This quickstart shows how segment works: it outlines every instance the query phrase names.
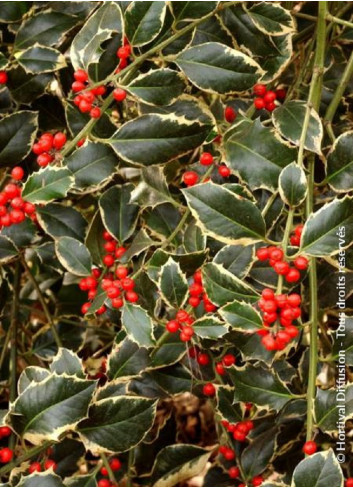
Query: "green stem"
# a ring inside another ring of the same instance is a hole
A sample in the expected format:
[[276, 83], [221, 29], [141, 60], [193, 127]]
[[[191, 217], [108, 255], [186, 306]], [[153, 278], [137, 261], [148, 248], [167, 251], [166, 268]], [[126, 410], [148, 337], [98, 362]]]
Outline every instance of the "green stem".
[[20, 260], [22, 264], [26, 271], [37, 293], [40, 302], [42, 306], [47, 319], [52, 331], [54, 339], [58, 348], [62, 347], [62, 343], [57, 331], [55, 325], [48, 308], [41, 290], [25, 259], [21, 254]]
[[[309, 278], [310, 300], [310, 339], [309, 362], [308, 384], [307, 395], [307, 432], [306, 437], [308, 441], [312, 438], [314, 423], [313, 417], [315, 396], [316, 396], [316, 382], [318, 355], [318, 309], [317, 286], [317, 278], [316, 261], [314, 257], [310, 258]], [[320, 104], [322, 77], [324, 63], [326, 34], [326, 25], [325, 21], [327, 9], [327, 1], [319, 1], [318, 6], [319, 11], [318, 17], [314, 71], [312, 78], [308, 103], [312, 103], [314, 109], [318, 111]], [[315, 155], [311, 153], [308, 159], [308, 194], [306, 200], [306, 218], [312, 213], [314, 204], [314, 177]]]
[[110, 481], [117, 485], [117, 482], [114, 473], [111, 468], [108, 460], [106, 455], [103, 452], [101, 455], [101, 458], [103, 462], [103, 464], [106, 469], [107, 470]]
[[353, 28], [353, 23], [337, 17], [330, 14], [327, 14], [325, 18], [335, 23], [351, 28]]
[[[10, 373], [10, 388], [9, 399], [11, 403], [14, 402], [17, 396], [17, 337], [18, 323], [19, 301], [19, 294], [21, 271], [20, 263], [21, 262], [17, 261], [15, 271], [13, 287], [13, 299], [11, 315], [11, 340], [10, 363], [11, 370]], [[16, 442], [16, 437], [13, 432], [11, 435], [9, 446], [13, 450]]]
[[349, 59], [348, 63], [345, 69], [341, 79], [337, 87], [333, 97], [326, 111], [324, 118], [324, 122], [327, 130], [333, 142], [336, 139], [332, 130], [332, 122], [337, 109], [340, 103], [347, 86], [352, 77], [353, 73], [353, 52], [352, 52]]
[[52, 442], [48, 441], [40, 445], [35, 447], [27, 451], [21, 456], [17, 458], [11, 462], [0, 468], [0, 476], [4, 475], [11, 471], [13, 468], [18, 467], [24, 462], [44, 451], [50, 446], [52, 445]]
[[[196, 27], [200, 23], [215, 15], [214, 10], [204, 17], [189, 24], [156, 46], [147, 51], [136, 59], [129, 65], [118, 73], [109, 76], [95, 84], [90, 85], [89, 90], [99, 85], [104, 85], [111, 82], [117, 81], [123, 78], [127, 81], [130, 77], [130, 72], [135, 72], [142, 63], [157, 52], [161, 51], [177, 39]], [[78, 142], [89, 134], [99, 119], [91, 119], [81, 131], [76, 136], [71, 142], [67, 144], [61, 153], [64, 157], [73, 150]], [[113, 93], [111, 93], [104, 101], [101, 108], [101, 112], [104, 113], [113, 100]], [[218, 5], [217, 11], [224, 10], [240, 2], [238, 1], [230, 1]]]
[[128, 458], [127, 477], [127, 487], [131, 487], [132, 475], [132, 469], [134, 461], [134, 448], [133, 448], [129, 450]]

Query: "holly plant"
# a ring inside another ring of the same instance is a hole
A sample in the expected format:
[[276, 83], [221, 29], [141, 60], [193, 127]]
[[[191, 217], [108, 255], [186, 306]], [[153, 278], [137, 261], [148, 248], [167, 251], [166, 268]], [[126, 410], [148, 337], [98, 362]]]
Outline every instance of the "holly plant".
[[267, 486], [330, 487], [353, 486], [351, 447], [353, 400], [353, 301], [353, 200], [353, 124], [351, 115], [353, 87], [353, 2], [264, 2], [212, 1], [60, 2], [2, 1], [0, 7], [1, 38], [0, 57], [0, 253], [1, 267], [0, 392], [0, 474], [3, 486], [109, 487], [114, 486]]

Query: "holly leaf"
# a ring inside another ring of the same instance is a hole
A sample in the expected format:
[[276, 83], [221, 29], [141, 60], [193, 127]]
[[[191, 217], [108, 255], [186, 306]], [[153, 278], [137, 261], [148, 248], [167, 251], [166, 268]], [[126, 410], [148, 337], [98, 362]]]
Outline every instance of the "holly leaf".
[[209, 42], [203, 44], [191, 47], [183, 51], [177, 56], [175, 61], [191, 82], [198, 88], [208, 92], [223, 94], [237, 93], [245, 91], [251, 88], [261, 77], [263, 71], [257, 63], [251, 58], [241, 52], [224, 45], [217, 42]]
[[149, 104], [158, 105], [168, 105], [175, 101], [185, 90], [185, 81], [181, 73], [167, 68], [164, 68], [156, 70], [151, 70], [147, 73], [143, 73], [138, 76], [127, 86], [127, 90], [141, 100]]
[[185, 276], [182, 272], [179, 264], [174, 261], [172, 257], [169, 257], [168, 261], [161, 268], [159, 279], [159, 287], [163, 300], [171, 307], [177, 309], [182, 308], [188, 297], [188, 284]]
[[136, 224], [139, 207], [134, 203], [130, 203], [131, 197], [131, 193], [134, 188], [132, 184], [124, 184], [111, 187], [103, 193], [99, 200], [99, 206], [103, 222], [106, 229], [120, 242], [126, 241], [133, 234]]
[[69, 169], [50, 166], [47, 167], [43, 168], [37, 172], [31, 174], [23, 185], [22, 196], [26, 201], [37, 204], [50, 202], [54, 200], [66, 197], [68, 191], [71, 187], [74, 179]]
[[65, 57], [58, 50], [44, 46], [42, 46], [37, 43], [25, 50], [15, 54], [15, 56], [20, 65], [24, 68], [27, 73], [36, 74], [57, 71], [65, 67], [66, 63]]
[[140, 47], [150, 42], [158, 35], [162, 28], [166, 13], [166, 6], [165, 2], [151, 1], [136, 2], [131, 2], [125, 12], [125, 33], [132, 46]]
[[292, 486], [297, 487], [342, 487], [344, 482], [342, 470], [338, 462], [332, 449], [320, 452], [306, 458], [298, 464], [293, 473]]
[[192, 214], [203, 231], [207, 234], [218, 240], [227, 244], [248, 244], [254, 242], [263, 240], [265, 233], [265, 223], [260, 211], [254, 203], [237, 195], [224, 187], [210, 182], [206, 182], [183, 190], [183, 191]]
[[353, 131], [348, 131], [339, 136], [334, 143], [328, 155], [327, 159], [326, 174], [327, 174], [326, 181], [335, 192], [350, 192], [353, 188]]
[[324, 390], [319, 388], [317, 390], [314, 407], [315, 411], [315, 420], [317, 425], [321, 430], [330, 434], [333, 434], [337, 429], [338, 424], [345, 421], [350, 418], [353, 412], [353, 384], [349, 384], [344, 387], [340, 388], [340, 391], [333, 389], [328, 389]]
[[74, 430], [78, 422], [87, 416], [88, 406], [91, 400], [96, 381], [80, 379], [74, 376], [63, 376], [53, 373], [40, 382], [30, 384], [18, 397], [10, 409], [9, 418], [15, 431], [25, 439], [36, 445], [46, 440], [57, 441], [62, 434], [70, 430]]
[[100, 400], [91, 404], [87, 418], [78, 424], [77, 431], [86, 448], [94, 453], [103, 453], [107, 452], [118, 453], [124, 452], [132, 448], [142, 441], [153, 425], [156, 412], [156, 402], [142, 397], [134, 397], [120, 396]]
[[107, 360], [107, 374], [109, 379], [113, 380], [119, 378], [136, 376], [144, 371], [149, 364], [149, 359], [148, 350], [145, 348], [140, 348], [137, 343], [132, 341], [128, 338], [125, 338], [122, 342], [114, 346]]
[[22, 474], [20, 480], [16, 487], [65, 487], [61, 478], [59, 475], [46, 471], [42, 473], [36, 472], [32, 474], [24, 476]]
[[121, 319], [122, 325], [130, 339], [136, 343], [141, 347], [151, 347], [155, 345], [155, 341], [153, 331], [153, 324], [152, 320], [145, 310], [138, 305], [126, 303], [125, 304], [122, 310], [122, 315]]
[[154, 207], [163, 203], [170, 202], [174, 202], [168, 188], [165, 175], [161, 166], [153, 166], [151, 167], [146, 167], [141, 169], [141, 179], [139, 183], [131, 193], [131, 197], [130, 202], [139, 204], [140, 207]]
[[67, 167], [74, 176], [75, 182], [74, 187], [85, 192], [94, 191], [111, 179], [116, 171], [119, 162], [114, 151], [108, 145], [98, 142], [93, 142], [89, 141], [82, 147], [73, 152], [65, 161]]
[[13, 258], [18, 254], [18, 250], [13, 242], [7, 236], [1, 235], [0, 236], [0, 261], [3, 263]]
[[290, 33], [295, 31], [294, 21], [288, 10], [287, 10], [278, 4], [268, 3], [260, 3], [253, 5], [249, 10], [245, 4], [244, 7], [257, 28], [264, 33], [271, 36], [279, 36]]
[[[307, 107], [307, 102], [297, 100], [293, 100], [283, 104], [273, 111], [272, 116], [273, 124], [282, 136], [298, 146], [300, 141]], [[306, 133], [304, 148], [320, 155], [321, 153], [321, 144], [323, 136], [323, 127], [319, 116], [315, 110], [311, 108], [310, 113], [308, 129]]]
[[304, 170], [300, 166], [295, 163], [291, 163], [291, 164], [284, 168], [281, 173], [279, 177], [279, 191], [282, 199], [285, 203], [291, 207], [296, 207], [300, 205], [305, 199], [307, 192], [307, 182]]
[[38, 116], [37, 112], [27, 111], [19, 111], [15, 113], [4, 117], [0, 122], [0, 167], [10, 166], [20, 162], [30, 153], [38, 126]]
[[220, 319], [215, 316], [207, 316], [197, 319], [192, 325], [196, 335], [201, 338], [214, 339], [219, 338], [223, 336], [228, 332], [228, 328]]
[[235, 388], [234, 394], [234, 401], [251, 402], [269, 409], [279, 410], [290, 400], [294, 397], [283, 382], [279, 378], [276, 373], [263, 364], [259, 364], [255, 366], [248, 364], [241, 368], [230, 367], [228, 371]]
[[218, 311], [227, 324], [231, 326], [233, 330], [249, 332], [255, 332], [263, 327], [262, 319], [260, 315], [256, 309], [249, 304], [245, 302], [240, 302], [236, 300], [228, 304], [227, 304]]
[[44, 231], [53, 238], [70, 237], [74, 238], [80, 241], [84, 240], [87, 222], [80, 213], [75, 208], [62, 205], [58, 203], [52, 203], [42, 207], [38, 206], [36, 210], [36, 214], [39, 222]]
[[158, 454], [153, 467], [151, 479], [153, 487], [173, 487], [184, 481], [191, 479], [193, 477], [202, 473], [212, 452], [206, 450], [202, 448], [191, 445], [179, 444], [165, 447]]
[[342, 199], [335, 199], [331, 202], [326, 204], [317, 211], [309, 216], [304, 226], [303, 233], [301, 239], [301, 251], [313, 256], [324, 256], [337, 254], [340, 250], [349, 246], [353, 241], [353, 199], [348, 195]]
[[254, 245], [243, 246], [239, 245], [226, 245], [218, 251], [213, 260], [216, 263], [221, 265], [230, 272], [234, 275], [241, 279], [245, 277], [248, 273], [255, 259], [255, 250]]
[[55, 242], [55, 249], [58, 259], [65, 269], [78, 276], [87, 276], [91, 274], [92, 264], [90, 253], [84, 244], [76, 239], [68, 236], [64, 236]]

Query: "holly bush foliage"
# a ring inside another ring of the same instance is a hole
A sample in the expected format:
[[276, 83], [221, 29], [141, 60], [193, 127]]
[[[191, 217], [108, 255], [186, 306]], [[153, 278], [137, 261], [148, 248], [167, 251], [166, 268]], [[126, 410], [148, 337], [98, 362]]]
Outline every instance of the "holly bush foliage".
[[[349, 474], [349, 442], [345, 462], [339, 465], [334, 454], [339, 419], [351, 431], [353, 318], [347, 317], [345, 339], [338, 338], [337, 283], [345, 282], [347, 312], [352, 309], [353, 173], [353, 135], [349, 111], [352, 100], [352, 2], [124, 2], [19, 2], [1, 2], [0, 105], [1, 226], [0, 239], [1, 279], [1, 477], [9, 486], [108, 486], [114, 484], [144, 486], [175, 486], [202, 474], [203, 486], [342, 486]], [[346, 348], [346, 412], [341, 420], [335, 397], [336, 363], [341, 349]], [[177, 408], [182, 403], [197, 404], [194, 429], [186, 429], [187, 412]]]

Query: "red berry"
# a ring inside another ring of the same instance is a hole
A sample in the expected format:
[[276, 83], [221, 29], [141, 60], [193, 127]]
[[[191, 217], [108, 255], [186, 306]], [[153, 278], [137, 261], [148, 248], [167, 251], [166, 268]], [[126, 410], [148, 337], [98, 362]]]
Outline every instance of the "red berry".
[[261, 342], [267, 351], [272, 351], [276, 349], [276, 342], [272, 335], [268, 334], [262, 338]]
[[307, 258], [300, 256], [294, 260], [294, 266], [299, 270], [306, 270], [308, 267], [309, 262]]
[[0, 438], [5, 437], [7, 437], [11, 435], [11, 429], [7, 426], [4, 426], [0, 427]]
[[353, 487], [353, 477], [349, 477], [351, 478], [347, 478], [345, 482], [345, 487]]
[[115, 261], [114, 257], [111, 255], [108, 254], [103, 257], [103, 263], [107, 266], [109, 267], [113, 265]]
[[106, 307], [107, 306], [103, 305], [98, 309], [96, 310], [96, 314], [99, 315], [101, 315], [105, 313], [106, 311]]
[[121, 47], [117, 50], [117, 57], [121, 59], [125, 59], [129, 57], [131, 51], [131, 47], [128, 45]]
[[12, 222], [9, 214], [5, 214], [7, 215], [1, 217], [0, 221], [0, 225], [6, 227], [11, 226]]
[[267, 323], [271, 324], [277, 320], [277, 313], [275, 312], [270, 313], [268, 312], [264, 312], [263, 317], [264, 321]]
[[275, 91], [277, 99], [281, 100], [282, 102], [285, 99], [286, 95], [286, 90], [284, 89], [278, 89]]
[[22, 168], [22, 167], [17, 166], [12, 169], [11, 174], [12, 178], [18, 181], [22, 179], [24, 175], [24, 171]]
[[205, 152], [201, 154], [200, 159], [200, 164], [204, 166], [208, 166], [212, 164], [214, 160], [212, 154], [208, 153], [209, 152]]
[[25, 202], [24, 206], [24, 210], [25, 214], [31, 215], [32, 214], [35, 212], [35, 205], [29, 202]]
[[292, 246], [299, 246], [300, 244], [300, 238], [298, 236], [294, 235], [290, 237], [290, 242]]
[[295, 268], [290, 268], [290, 269], [286, 275], [285, 276], [286, 281], [291, 283], [296, 282], [300, 279], [300, 272]]
[[195, 308], [199, 306], [201, 301], [199, 297], [198, 297], [193, 296], [189, 298], [188, 303], [189, 303], [191, 307]]
[[265, 103], [263, 99], [261, 98], [255, 98], [254, 101], [254, 105], [256, 109], [260, 110], [264, 109], [265, 105]]
[[13, 183], [10, 183], [5, 186], [4, 191], [8, 199], [12, 199], [17, 196], [21, 194], [20, 189], [17, 185]]
[[262, 308], [263, 311], [269, 313], [273, 313], [277, 311], [277, 304], [275, 300], [265, 300], [265, 301]]
[[301, 296], [298, 294], [294, 293], [288, 295], [287, 300], [288, 304], [292, 307], [296, 307], [300, 305], [301, 303]]
[[234, 466], [229, 469], [228, 474], [231, 479], [237, 479], [239, 477], [240, 473], [239, 468], [235, 466]]
[[224, 452], [224, 458], [229, 461], [232, 460], [234, 460], [236, 455], [234, 451], [230, 448], [226, 448], [228, 449]]
[[91, 305], [91, 303], [89, 302], [87, 302], [83, 304], [81, 308], [81, 313], [85, 315], [88, 311]]
[[189, 318], [190, 317], [187, 311], [180, 309], [176, 314], [176, 320], [183, 323], [184, 322], [186, 322]]
[[115, 287], [111, 287], [106, 291], [107, 293], [107, 297], [111, 299], [114, 299], [120, 296], [121, 294], [121, 292], [119, 288]]
[[224, 374], [225, 376], [226, 371], [223, 364], [221, 362], [217, 362], [219, 363], [216, 363], [215, 369], [218, 374], [223, 376]]
[[232, 354], [227, 354], [223, 357], [222, 361], [224, 365], [228, 367], [234, 364], [236, 360], [235, 356]]
[[175, 333], [180, 329], [180, 325], [178, 321], [174, 320], [170, 320], [166, 325], [166, 327], [167, 331], [171, 333]]
[[203, 292], [203, 288], [201, 284], [197, 283], [194, 283], [190, 285], [189, 290], [189, 294], [192, 296], [196, 296], [196, 297], [202, 294]]
[[200, 365], [205, 366], [209, 364], [210, 360], [210, 358], [208, 354], [206, 353], [199, 353], [197, 357], [197, 361]]
[[28, 470], [29, 473], [31, 474], [35, 472], [41, 472], [41, 464], [38, 462], [32, 462], [29, 467]]
[[[85, 84], [79, 81], [74, 81], [71, 86], [72, 91], [75, 93], [80, 92], [86, 88]], [[76, 105], [75, 99], [74, 102]]]
[[106, 251], [109, 253], [110, 253], [114, 252], [116, 248], [116, 244], [115, 241], [109, 241], [105, 243], [104, 244], [103, 246], [105, 250]]
[[86, 138], [83, 138], [77, 142], [77, 147], [81, 147], [85, 142]]
[[96, 87], [91, 89], [91, 92], [95, 95], [100, 96], [105, 94], [106, 92], [106, 87], [103, 85]]
[[125, 100], [127, 93], [126, 95], [126, 91], [120, 88], [116, 88], [115, 90], [114, 88], [113, 95], [114, 99], [118, 102], [123, 102], [121, 101]]
[[92, 103], [85, 101], [87, 100], [81, 99], [80, 103], [79, 104], [79, 110], [84, 113], [87, 113], [91, 111], [92, 107]]
[[203, 393], [205, 396], [212, 397], [215, 395], [216, 390], [213, 384], [212, 383], [208, 383], [203, 386]]
[[279, 261], [275, 263], [273, 268], [278, 275], [286, 275], [288, 272], [290, 268], [289, 264], [287, 262], [281, 261]]
[[265, 104], [265, 109], [270, 112], [271, 112], [276, 109], [276, 104], [273, 102], [269, 102]]
[[289, 325], [285, 327], [285, 330], [290, 337], [291, 338], [293, 339], [294, 338], [298, 335], [299, 332], [296, 326], [292, 325]]
[[274, 247], [276, 248], [270, 250], [269, 253], [269, 257], [271, 260], [278, 261], [282, 260], [282, 259], [284, 255], [283, 251], [279, 248], [278, 248]]
[[42, 167], [45, 167], [53, 160], [52, 156], [47, 153], [42, 153], [37, 157], [37, 161], [38, 165]]
[[101, 109], [98, 107], [93, 107], [90, 111], [90, 117], [93, 118], [98, 119], [101, 115]]
[[255, 487], [261, 486], [261, 484], [262, 484], [264, 480], [262, 476], [257, 476], [253, 477], [252, 481], [252, 485]]
[[103, 240], [108, 241], [114, 240], [114, 238], [109, 232], [105, 230], [102, 235], [103, 239]]
[[100, 480], [99, 480], [97, 484], [99, 488], [100, 487], [111, 487], [111, 484], [109, 480], [107, 479], [102, 479]]
[[25, 215], [23, 211], [18, 209], [14, 209], [9, 212], [10, 217], [11, 221], [13, 224], [17, 224], [23, 222], [25, 219]]
[[111, 304], [112, 302], [112, 307], [117, 309], [121, 308], [124, 304], [124, 302], [122, 298], [121, 297], [117, 297], [117, 298], [112, 299]]
[[15, 209], [21, 209], [23, 208], [25, 203], [22, 197], [16, 197], [12, 199], [11, 203], [11, 207]]
[[264, 97], [267, 91], [266, 85], [262, 84], [255, 84], [253, 88], [253, 93], [258, 97]]
[[122, 246], [121, 247], [117, 247], [115, 251], [115, 257], [118, 259], [122, 257], [125, 253], [126, 252], [126, 248]]
[[198, 182], [199, 178], [197, 173], [193, 171], [188, 171], [184, 173], [182, 179], [184, 183], [188, 186], [192, 186], [196, 184]]
[[139, 297], [137, 293], [133, 291], [127, 291], [125, 295], [125, 298], [130, 302], [134, 303], [138, 301]]
[[235, 118], [236, 120], [237, 115], [236, 111], [231, 106], [227, 106], [225, 109], [224, 114], [225, 120], [230, 123], [234, 122]]
[[53, 145], [55, 149], [61, 149], [65, 144], [67, 140], [67, 138], [65, 134], [61, 132], [59, 132], [55, 134], [53, 140]]
[[100, 470], [100, 474], [104, 476], [107, 476], [108, 475], [108, 471], [106, 467], [103, 466]]
[[121, 467], [121, 463], [119, 459], [115, 457], [111, 459], [109, 463], [110, 467], [113, 471], [117, 471], [120, 470]]
[[259, 248], [256, 252], [256, 254], [257, 258], [261, 261], [266, 261], [269, 257], [269, 255], [268, 248], [264, 247], [263, 248]]
[[8, 79], [8, 75], [7, 75], [6, 71], [2, 71], [4, 70], [0, 71], [0, 84], [4, 84], [7, 83]]
[[284, 294], [278, 294], [280, 295], [276, 295], [275, 299], [277, 304], [279, 308], [282, 308], [286, 306], [287, 304], [287, 296]]
[[305, 225], [300, 224], [299, 226], [298, 224], [294, 230], [295, 235], [299, 237], [299, 238], [301, 237], [304, 226]]
[[123, 279], [127, 277], [128, 273], [128, 268], [123, 265], [119, 265], [116, 270], [116, 275], [119, 279]]
[[221, 165], [218, 167], [218, 171], [219, 175], [225, 178], [229, 177], [231, 173], [231, 170], [225, 165]]
[[269, 103], [273, 102], [275, 101], [277, 97], [275, 92], [270, 90], [271, 91], [267, 91], [264, 96], [263, 99], [266, 104]]
[[92, 289], [96, 288], [98, 284], [96, 279], [95, 278], [90, 276], [86, 278], [86, 281], [88, 289]]
[[273, 290], [268, 288], [264, 288], [266, 289], [263, 289], [262, 294], [261, 293], [263, 299], [268, 300], [274, 299], [275, 295]]
[[307, 441], [303, 446], [303, 451], [306, 455], [310, 455], [314, 454], [317, 450], [317, 443], [311, 440], [309, 441]]
[[125, 278], [121, 280], [121, 285], [124, 290], [129, 290], [129, 291], [133, 290], [135, 286], [135, 282], [132, 278], [128, 277]]
[[0, 450], [0, 462], [3, 463], [7, 463], [11, 461], [13, 457], [13, 451], [9, 448], [5, 447]]
[[84, 82], [88, 81], [88, 74], [83, 69], [79, 69], [74, 72], [74, 77], [76, 81]]

